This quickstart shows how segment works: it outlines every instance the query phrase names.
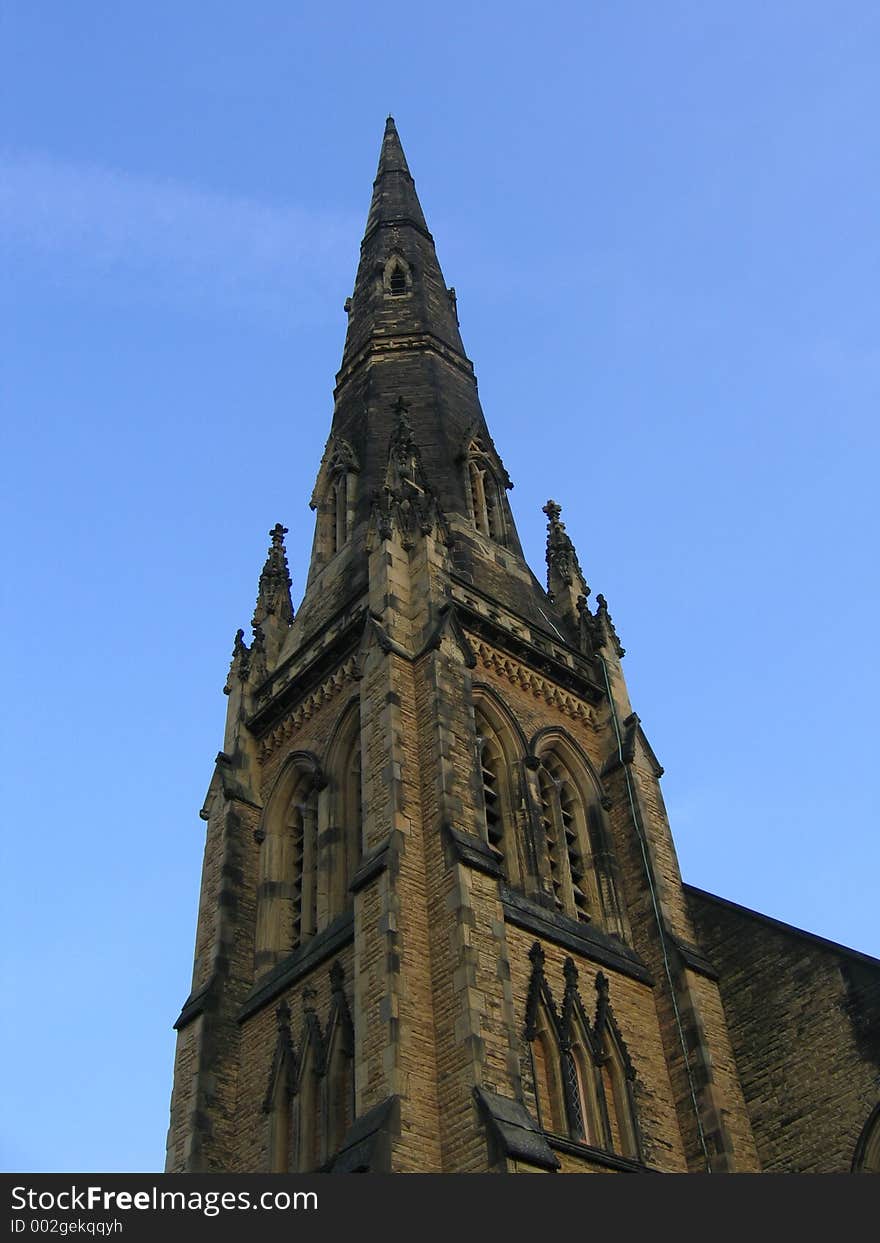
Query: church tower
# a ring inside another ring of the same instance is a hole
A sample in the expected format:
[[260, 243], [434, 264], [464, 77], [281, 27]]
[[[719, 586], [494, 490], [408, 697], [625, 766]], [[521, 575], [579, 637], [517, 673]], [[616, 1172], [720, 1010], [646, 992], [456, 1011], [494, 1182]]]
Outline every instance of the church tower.
[[228, 678], [227, 730], [202, 813], [207, 826], [192, 992], [180, 1013], [167, 1162], [168, 1171], [666, 1172], [756, 1170], [759, 1163], [714, 969], [700, 950], [659, 787], [662, 771], [628, 698], [619, 639], [602, 594], [594, 606], [559, 504], [547, 501], [547, 588], [526, 565], [508, 498], [511, 482], [489, 430], [459, 330], [455, 292], [446, 286], [394, 122], [388, 118], [361, 249], [329, 436], [311, 500], [316, 530], [304, 598], [294, 616], [282, 525], [273, 527], [248, 643], [238, 631]]

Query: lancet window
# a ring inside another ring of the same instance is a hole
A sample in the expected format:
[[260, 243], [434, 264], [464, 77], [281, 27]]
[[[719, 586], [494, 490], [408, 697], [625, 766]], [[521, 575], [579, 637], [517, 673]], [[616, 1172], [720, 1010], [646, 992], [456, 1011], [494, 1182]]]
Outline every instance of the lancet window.
[[352, 534], [356, 509], [359, 465], [352, 447], [340, 438], [333, 438], [326, 451], [311, 500], [311, 507], [318, 512], [312, 561], [312, 575], [316, 572], [348, 544]]
[[409, 292], [412, 287], [412, 270], [405, 258], [399, 254], [392, 254], [385, 263], [383, 273], [383, 284], [385, 292], [392, 296], [400, 296]]
[[506, 544], [506, 528], [503, 503], [503, 491], [491, 462], [480, 439], [470, 441], [466, 456], [466, 479], [468, 500], [474, 525], [483, 536], [501, 544]]
[[581, 921], [592, 921], [605, 930], [624, 937], [624, 925], [599, 797], [592, 780], [576, 757], [565, 756], [563, 746], [552, 746], [541, 755], [536, 784], [539, 817], [546, 853], [549, 882], [556, 908], [562, 913]]
[[516, 781], [514, 757], [516, 750], [510, 726], [488, 701], [479, 701], [475, 710], [478, 774], [482, 792], [482, 813], [486, 840], [496, 856], [505, 881], [514, 888], [523, 888], [523, 875], [519, 827], [513, 788]]
[[360, 720], [358, 709], [356, 705], [345, 713], [330, 749], [327, 762], [328, 786], [326, 801], [326, 825], [322, 822], [319, 863], [320, 878], [325, 888], [319, 910], [320, 925], [331, 922], [351, 906], [350, 885], [359, 862], [361, 853], [362, 815]]
[[635, 1073], [609, 1004], [607, 979], [600, 973], [596, 978], [597, 1006], [593, 1022], [586, 1013], [578, 988], [578, 973], [572, 958], [565, 960], [565, 989], [561, 1008], [557, 1008], [544, 971], [545, 955], [538, 941], [531, 950], [532, 971], [527, 1004], [525, 1037], [528, 1044], [528, 1064], [531, 1071], [531, 1095], [537, 1120], [544, 1131], [632, 1161], [641, 1161], [641, 1142], [635, 1106]]
[[312, 936], [317, 929], [317, 840], [319, 791], [324, 783], [320, 768], [309, 753], [295, 753], [288, 762], [268, 801], [262, 824], [257, 834], [260, 845], [258, 870], [255, 963], [258, 971], [272, 966]]
[[275, 1010], [278, 1033], [263, 1109], [268, 1122], [267, 1144], [268, 1168], [272, 1173], [307, 1172], [330, 1168], [355, 1118], [354, 1049], [354, 1028], [344, 988], [344, 972], [338, 960], [330, 970], [331, 1001], [324, 1029], [315, 1010], [316, 990], [307, 984], [302, 993], [302, 1029], [297, 1050], [290, 1032], [291, 1011], [285, 1000]]

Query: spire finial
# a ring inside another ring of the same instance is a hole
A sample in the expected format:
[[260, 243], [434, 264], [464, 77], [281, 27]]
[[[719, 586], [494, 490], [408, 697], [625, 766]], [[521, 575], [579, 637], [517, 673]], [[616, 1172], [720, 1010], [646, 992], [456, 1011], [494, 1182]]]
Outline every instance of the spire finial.
[[562, 511], [560, 506], [554, 500], [550, 499], [543, 508], [542, 512], [547, 515], [550, 525], [558, 523]]

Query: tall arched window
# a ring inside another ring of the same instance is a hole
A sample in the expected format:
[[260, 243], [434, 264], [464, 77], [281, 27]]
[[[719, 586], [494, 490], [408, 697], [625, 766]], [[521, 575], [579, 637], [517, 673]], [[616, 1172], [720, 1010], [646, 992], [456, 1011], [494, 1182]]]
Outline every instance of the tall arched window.
[[531, 1043], [531, 1051], [538, 1119], [543, 1129], [558, 1134], [564, 1134], [566, 1130], [563, 1086], [560, 1071], [559, 1052], [555, 1036], [545, 1014], [541, 1014], [538, 1029]]
[[322, 1137], [318, 1054], [312, 1041], [308, 1041], [303, 1052], [296, 1101], [296, 1164], [298, 1173], [307, 1173], [316, 1170], [320, 1162]]
[[333, 1157], [342, 1146], [346, 1133], [354, 1121], [355, 1111], [354, 1056], [354, 1029], [348, 1004], [344, 991], [344, 974], [341, 964], [337, 961], [331, 970], [333, 996], [326, 1038], [325, 1114], [326, 1126], [325, 1161]]
[[360, 717], [355, 705], [346, 710], [329, 751], [327, 762], [328, 784], [326, 799], [326, 814], [322, 814], [319, 868], [322, 888], [319, 905], [319, 926], [331, 922], [351, 906], [352, 898], [349, 888], [361, 856], [362, 815]]
[[595, 1068], [588, 1041], [576, 1039], [571, 1048], [571, 1056], [575, 1079], [574, 1090], [581, 1126], [580, 1138], [587, 1144], [594, 1147], [604, 1147], [600, 1111], [596, 1093]]
[[546, 847], [547, 867], [554, 900], [559, 911], [581, 921], [591, 920], [605, 930], [625, 937], [625, 923], [614, 878], [613, 858], [608, 844], [598, 792], [583, 762], [572, 748], [559, 738], [542, 752], [536, 782], [539, 816]]
[[268, 1168], [271, 1173], [289, 1173], [291, 1168], [292, 1102], [296, 1080], [296, 1062], [289, 1031], [290, 1009], [284, 1001], [276, 1008], [277, 1038], [275, 1052], [270, 1072], [268, 1089], [263, 1105], [263, 1110], [268, 1116]]
[[317, 808], [320, 771], [312, 759], [303, 753], [300, 758], [292, 757], [269, 799], [261, 828], [258, 832], [260, 851], [258, 871], [255, 952], [255, 965], [258, 972], [273, 966], [315, 933], [317, 920]]
[[636, 1118], [634, 1092], [635, 1072], [609, 1004], [609, 986], [606, 977], [600, 972], [595, 980], [598, 997], [596, 1016], [593, 1032], [594, 1056], [599, 1072], [598, 1084], [605, 1131], [604, 1148], [633, 1160], [641, 1160], [641, 1140]]
[[503, 494], [497, 477], [481, 441], [475, 438], [470, 444], [466, 456], [467, 489], [472, 519], [477, 530], [486, 537], [502, 545], [506, 544], [506, 528], [502, 498]]
[[558, 909], [575, 918], [586, 920], [592, 918], [598, 904], [592, 873], [585, 860], [583, 847], [586, 834], [586, 823], [583, 803], [579, 791], [567, 769], [557, 755], [550, 753], [544, 757], [538, 776], [541, 807], [541, 819], [545, 837], [554, 899]]
[[511, 787], [514, 781], [513, 762], [515, 748], [510, 729], [500, 713], [489, 703], [481, 700], [475, 708], [478, 775], [482, 793], [482, 810], [486, 839], [496, 855], [504, 877], [508, 884], [518, 889], [523, 887], [523, 869], [516, 812], [516, 801]]

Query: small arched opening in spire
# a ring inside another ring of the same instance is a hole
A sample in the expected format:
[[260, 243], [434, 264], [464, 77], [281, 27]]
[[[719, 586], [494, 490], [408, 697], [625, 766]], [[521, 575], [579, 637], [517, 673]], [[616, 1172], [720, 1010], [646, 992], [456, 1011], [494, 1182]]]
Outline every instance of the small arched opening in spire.
[[412, 288], [412, 270], [408, 262], [402, 255], [395, 253], [389, 257], [384, 266], [383, 273], [383, 287], [386, 294], [397, 297], [409, 293]]
[[310, 503], [312, 509], [318, 510], [310, 574], [310, 579], [339, 552], [348, 544], [353, 530], [357, 499], [357, 483], [360, 466], [352, 447], [343, 439], [333, 438], [327, 446]]
[[480, 439], [476, 438], [469, 443], [466, 458], [466, 490], [472, 519], [477, 531], [485, 537], [505, 546], [507, 542], [502, 489], [496, 473]]

